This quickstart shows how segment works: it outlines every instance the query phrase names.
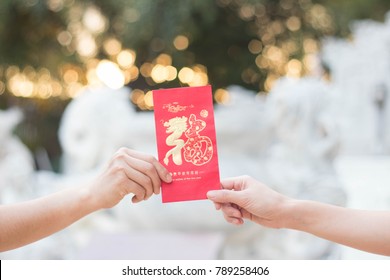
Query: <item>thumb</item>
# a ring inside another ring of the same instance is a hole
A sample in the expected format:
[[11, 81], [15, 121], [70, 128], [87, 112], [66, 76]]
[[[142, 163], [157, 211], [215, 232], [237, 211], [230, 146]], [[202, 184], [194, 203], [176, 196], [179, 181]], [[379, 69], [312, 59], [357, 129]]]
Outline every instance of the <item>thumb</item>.
[[207, 197], [212, 201], [218, 203], [233, 203], [239, 205], [240, 203], [239, 192], [234, 191], [230, 190], [226, 190], [222, 189], [223, 190], [214, 190], [207, 192]]

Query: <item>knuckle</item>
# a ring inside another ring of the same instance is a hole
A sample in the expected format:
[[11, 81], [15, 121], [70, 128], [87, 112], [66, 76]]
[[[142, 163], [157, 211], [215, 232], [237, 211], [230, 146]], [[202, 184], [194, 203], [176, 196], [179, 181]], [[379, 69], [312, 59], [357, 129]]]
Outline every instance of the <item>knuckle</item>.
[[119, 172], [118, 179], [119, 182], [122, 183], [127, 182], [129, 180], [125, 173], [123, 172]]
[[243, 181], [247, 181], [251, 179], [252, 178], [248, 175], [242, 175], [241, 178]]
[[145, 172], [148, 174], [153, 173], [155, 169], [153, 165], [154, 164], [148, 163], [146, 163], [144, 169], [145, 167]]
[[225, 190], [224, 190], [220, 192], [220, 197], [222, 201], [225, 201], [229, 199], [229, 193], [230, 195], [229, 191]]
[[123, 172], [125, 168], [124, 167], [122, 163], [117, 161], [113, 163], [111, 167], [111, 170], [116, 173], [121, 172]]
[[131, 192], [135, 194], [136, 195], [134, 196], [141, 197], [143, 198], [145, 194], [144, 195], [144, 190], [140, 187], [134, 182], [133, 181], [130, 187], [131, 191]]
[[152, 185], [152, 181], [149, 177], [145, 176], [141, 178], [140, 181], [143, 186], [148, 186]]
[[124, 147], [120, 147], [117, 152], [119, 154], [125, 154], [128, 150], [128, 148]]
[[151, 155], [145, 155], [145, 160], [150, 163], [153, 163], [157, 161], [155, 157]]
[[112, 162], [124, 161], [126, 156], [126, 153], [118, 151], [118, 152], [115, 153], [113, 157]]

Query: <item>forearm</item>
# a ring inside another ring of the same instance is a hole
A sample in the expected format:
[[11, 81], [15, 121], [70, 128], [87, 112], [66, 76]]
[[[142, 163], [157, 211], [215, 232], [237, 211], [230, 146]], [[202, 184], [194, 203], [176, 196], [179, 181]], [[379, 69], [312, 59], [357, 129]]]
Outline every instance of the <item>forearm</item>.
[[52, 234], [68, 226], [88, 214], [98, 209], [97, 208], [87, 188], [71, 188], [52, 194], [48, 196], [17, 204], [0, 206], [0, 251], [4, 251], [16, 248], [36, 241]]
[[371, 211], [351, 209], [310, 201], [291, 200], [286, 210], [285, 227], [307, 232], [331, 241], [358, 249], [373, 253], [385, 255], [390, 255], [390, 212], [382, 211]]

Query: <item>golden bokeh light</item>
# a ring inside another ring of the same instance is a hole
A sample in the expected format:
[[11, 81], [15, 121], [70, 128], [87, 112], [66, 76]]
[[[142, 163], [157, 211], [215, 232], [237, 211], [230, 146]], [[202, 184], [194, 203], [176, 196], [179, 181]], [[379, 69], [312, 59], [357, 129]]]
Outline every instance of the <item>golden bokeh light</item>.
[[176, 49], [181, 51], [187, 49], [189, 45], [189, 40], [186, 36], [182, 35], [177, 35], [179, 36], [176, 36], [173, 42], [173, 44]]
[[179, 79], [182, 83], [187, 84], [190, 86], [200, 86], [207, 85], [208, 81], [207, 68], [203, 65], [198, 64], [198, 65], [193, 66], [192, 68], [186, 67], [184, 67], [179, 71], [178, 76]]
[[30, 97], [33, 95], [34, 91], [34, 83], [28, 79], [25, 75], [21, 73], [16, 73], [13, 77], [9, 79], [7, 87], [15, 96], [22, 97]]
[[[69, 97], [64, 92], [64, 87], [63, 83], [52, 77], [48, 69], [44, 68], [41, 68], [37, 70], [30, 66], [27, 66], [22, 70], [15, 66], [11, 66], [6, 69], [5, 74], [7, 81], [6, 83], [0, 81], [0, 94], [5, 92], [6, 89], [12, 94], [18, 97], [29, 98], [34, 98], [47, 99], [53, 97], [58, 97], [65, 98]], [[66, 78], [70, 79], [69, 76]]]
[[230, 95], [228, 91], [220, 88], [215, 91], [215, 96], [214, 94], [215, 101], [219, 104], [227, 105], [230, 101]]
[[143, 64], [142, 65], [140, 68], [140, 72], [143, 77], [147, 78], [151, 76], [151, 74], [153, 67], [154, 67], [152, 63], [149, 63], [147, 62]]
[[136, 58], [136, 54], [135, 51], [128, 49], [120, 51], [117, 57], [117, 61], [119, 65], [123, 68], [130, 68], [134, 63]]
[[76, 97], [82, 92], [85, 87], [85, 86], [80, 83], [72, 83], [66, 87], [66, 89], [68, 93], [68, 97], [70, 98], [74, 98]]
[[101, 83], [99, 78], [98, 77], [96, 72], [96, 68], [91, 68], [89, 69], [88, 70], [86, 76], [88, 84], [91, 85], [99, 85]]
[[261, 69], [265, 69], [269, 67], [269, 64], [267, 59], [261, 54], [256, 57], [255, 62], [258, 68]]
[[318, 54], [307, 54], [303, 59], [303, 65], [306, 73], [313, 73], [320, 68], [320, 61], [318, 56], [316, 55]]
[[118, 66], [118, 65], [110, 61], [106, 60], [101, 60], [103, 61], [100, 61], [96, 69], [96, 74], [99, 79], [107, 86], [113, 89], [118, 89], [124, 86], [125, 82], [125, 78], [123, 73]]
[[57, 39], [59, 43], [63, 46], [69, 46], [71, 44], [72, 40], [72, 34], [68, 31], [62, 31], [57, 35]]
[[157, 83], [161, 83], [166, 81], [168, 77], [169, 73], [165, 66], [160, 64], [158, 64], [154, 66], [151, 73], [151, 78]]
[[302, 72], [302, 64], [299, 60], [295, 59], [292, 59], [287, 63], [285, 71], [286, 71], [286, 76], [294, 78], [298, 78], [301, 76]]
[[127, 71], [130, 73], [131, 77], [131, 81], [136, 81], [134, 80], [138, 79], [139, 75], [140, 72], [138, 67], [134, 65], [132, 67], [126, 70]]
[[195, 74], [193, 70], [191, 68], [187, 67], [184, 67], [179, 71], [178, 76], [179, 80], [183, 83], [189, 84], [194, 78]]
[[103, 47], [105, 51], [108, 55], [114, 56], [118, 54], [119, 54], [122, 49], [122, 45], [120, 41], [114, 38], [110, 38], [103, 43]]
[[63, 78], [65, 83], [70, 84], [78, 81], [79, 77], [79, 75], [77, 71], [73, 69], [69, 69], [64, 73]]
[[92, 57], [96, 55], [97, 51], [97, 46], [94, 37], [90, 34], [86, 32], [82, 32], [78, 34], [77, 43], [76, 49], [79, 55], [85, 57]]
[[253, 5], [243, 5], [239, 10], [239, 15], [241, 19], [248, 21], [254, 17], [255, 13], [255, 9]]
[[282, 34], [285, 30], [285, 26], [284, 26], [282, 21], [278, 20], [273, 21], [270, 25], [270, 30], [272, 30], [272, 33], [276, 35]]
[[291, 31], [298, 31], [301, 27], [301, 21], [298, 17], [294, 16], [287, 18], [286, 24], [287, 28]]
[[318, 42], [315, 40], [311, 38], [307, 38], [304, 40], [303, 47], [305, 52], [308, 53], [317, 53], [319, 49]]
[[275, 63], [283, 63], [285, 59], [284, 56], [283, 51], [279, 48], [276, 46], [269, 46], [271, 47], [267, 47], [264, 51], [266, 57], [271, 61]]
[[152, 91], [149, 91], [145, 94], [144, 99], [144, 103], [147, 109], [152, 109], [154, 105], [153, 104], [153, 96]]
[[270, 91], [276, 81], [279, 77], [280, 76], [271, 73], [271, 74], [268, 75], [264, 84], [264, 87], [266, 91]]
[[15, 66], [16, 65], [12, 65], [8, 67], [5, 71], [5, 75], [7, 80], [10, 80], [14, 75], [18, 74], [20, 70], [19, 67]]
[[314, 28], [321, 31], [325, 33], [332, 33], [334, 29], [332, 17], [329, 13], [327, 9], [323, 6], [319, 4], [314, 4], [307, 13], [307, 17], [306, 17], [308, 21], [313, 27]]
[[167, 82], [168, 81], [174, 81], [172, 80], [176, 79], [177, 75], [177, 69], [174, 67], [170, 65], [169, 65], [167, 66], [166, 67], [166, 68], [168, 72]]
[[260, 40], [259, 40], [254, 39], [249, 42], [248, 47], [249, 51], [253, 54], [258, 54], [262, 51], [263, 47], [263, 46]]
[[161, 54], [155, 59], [155, 63], [158, 64], [165, 65], [163, 66], [172, 65], [172, 57], [168, 54], [163, 53]]
[[54, 12], [58, 12], [62, 10], [64, 6], [64, 4], [65, 4], [63, 0], [47, 0], [46, 3], [47, 7], [52, 11]]
[[144, 110], [151, 110], [153, 106], [153, 104], [152, 91], [149, 91], [145, 94], [142, 90], [138, 89], [134, 89], [132, 92], [131, 96], [131, 100], [139, 109]]
[[189, 83], [190, 86], [203, 86], [208, 84], [208, 77], [206, 73], [200, 72], [195, 72], [194, 78]]
[[5, 84], [5, 83], [1, 81], [0, 82], [0, 95], [2, 95], [5, 91], [5, 87], [6, 89]]
[[138, 104], [138, 102], [139, 98], [144, 96], [144, 92], [142, 90], [138, 89], [134, 89], [131, 94], [131, 100], [134, 104]]
[[139, 71], [138, 67], [137, 67], [133, 65], [132, 67], [123, 71], [125, 78], [125, 84], [127, 84], [138, 79], [139, 75]]
[[90, 32], [95, 33], [101, 33], [106, 30], [107, 21], [106, 19], [100, 11], [99, 9], [94, 6], [89, 6], [86, 10], [85, 12], [82, 20], [83, 24]]

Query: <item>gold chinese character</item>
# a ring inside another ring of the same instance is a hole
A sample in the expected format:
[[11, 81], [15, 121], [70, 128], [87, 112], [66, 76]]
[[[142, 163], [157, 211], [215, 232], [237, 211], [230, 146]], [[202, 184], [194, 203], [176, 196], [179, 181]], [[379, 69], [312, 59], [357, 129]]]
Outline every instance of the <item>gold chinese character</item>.
[[169, 120], [169, 121], [164, 123], [164, 126], [167, 127], [166, 133], [171, 133], [166, 139], [166, 144], [169, 146], [175, 146], [167, 152], [164, 158], [164, 162], [167, 166], [169, 162], [169, 157], [172, 156], [173, 162], [177, 165], [182, 165], [182, 159], [181, 150], [185, 144], [185, 140], [179, 139], [182, 135], [187, 129], [187, 118], [183, 116], [184, 117], [176, 117]]

